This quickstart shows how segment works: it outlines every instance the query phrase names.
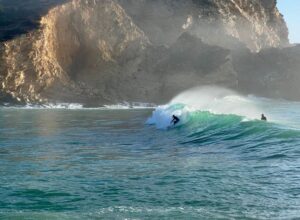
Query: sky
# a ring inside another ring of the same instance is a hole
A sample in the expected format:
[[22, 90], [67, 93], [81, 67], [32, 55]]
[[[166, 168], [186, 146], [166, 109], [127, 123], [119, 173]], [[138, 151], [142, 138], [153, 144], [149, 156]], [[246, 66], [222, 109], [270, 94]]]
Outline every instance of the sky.
[[283, 15], [285, 20], [287, 23], [289, 30], [289, 36], [291, 43], [300, 43], [300, 1], [298, 0], [277, 0], [278, 4], [278, 7], [280, 11]]

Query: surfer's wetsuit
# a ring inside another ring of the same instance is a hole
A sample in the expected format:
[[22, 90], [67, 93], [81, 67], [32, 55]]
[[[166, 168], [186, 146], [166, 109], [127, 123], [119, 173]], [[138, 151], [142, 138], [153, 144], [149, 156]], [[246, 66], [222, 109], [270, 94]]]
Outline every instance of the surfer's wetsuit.
[[263, 121], [267, 121], [267, 119], [265, 115], [263, 114], [262, 113], [261, 120]]
[[173, 118], [171, 122], [172, 123], [174, 124], [172, 125], [176, 125], [180, 120], [177, 116], [173, 115], [172, 118]]

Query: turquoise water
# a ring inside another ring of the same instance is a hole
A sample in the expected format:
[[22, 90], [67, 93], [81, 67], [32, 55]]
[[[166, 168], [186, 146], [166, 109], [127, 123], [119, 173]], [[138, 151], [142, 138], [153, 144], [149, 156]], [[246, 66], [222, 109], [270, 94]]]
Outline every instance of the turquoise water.
[[[256, 120], [248, 120], [244, 117], [236, 115], [212, 114], [207, 111], [181, 111], [183, 122], [179, 126], [167, 128], [158, 126], [155, 117], [150, 121], [153, 109], [103, 110], [99, 109], [89, 110], [0, 108], [0, 219], [223, 219], [291, 219], [300, 217], [300, 132], [295, 121], [299, 120], [299, 104], [278, 104], [268, 103], [268, 111], [273, 117], [282, 115], [287, 121], [292, 117], [291, 123], [282, 124], [271, 121], [267, 123]], [[185, 109], [185, 105], [180, 104], [168, 106], [162, 110], [158, 108], [155, 112], [179, 111]], [[285, 114], [288, 110], [289, 118]]]

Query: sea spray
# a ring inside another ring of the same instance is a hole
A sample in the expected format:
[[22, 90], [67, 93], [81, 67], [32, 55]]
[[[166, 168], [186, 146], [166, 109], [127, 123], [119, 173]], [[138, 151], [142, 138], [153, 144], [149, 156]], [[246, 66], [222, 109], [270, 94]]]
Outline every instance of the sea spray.
[[235, 115], [240, 116], [246, 120], [252, 120], [259, 119], [260, 115], [263, 111], [256, 105], [256, 102], [235, 92], [231, 90], [214, 86], [208, 86], [204, 87], [199, 87], [188, 90], [181, 93], [174, 98], [167, 104], [156, 108], [151, 117], [147, 120], [147, 124], [154, 125], [159, 129], [165, 129], [169, 127], [172, 119], [172, 115], [178, 116], [181, 120], [181, 124], [187, 123], [191, 118], [191, 114], [195, 112], [209, 112], [213, 114], [230, 115]]
[[258, 119], [262, 111], [257, 105], [254, 101], [247, 97], [240, 95], [235, 91], [219, 87], [213, 86], [207, 86], [205, 87], [199, 87], [188, 90], [180, 94], [171, 100], [170, 104], [179, 103], [183, 103], [193, 109], [197, 111], [208, 111], [214, 114], [232, 114], [241, 116], [245, 117], [249, 119]]

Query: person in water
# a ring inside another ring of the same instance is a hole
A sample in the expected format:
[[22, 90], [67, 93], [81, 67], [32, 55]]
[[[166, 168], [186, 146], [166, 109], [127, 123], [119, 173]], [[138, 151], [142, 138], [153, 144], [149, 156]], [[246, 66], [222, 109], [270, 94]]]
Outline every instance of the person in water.
[[172, 117], [171, 125], [173, 123], [174, 126], [181, 120], [176, 116], [174, 114]]
[[267, 121], [267, 119], [265, 115], [263, 113], [261, 116], [261, 120], [263, 121]]

